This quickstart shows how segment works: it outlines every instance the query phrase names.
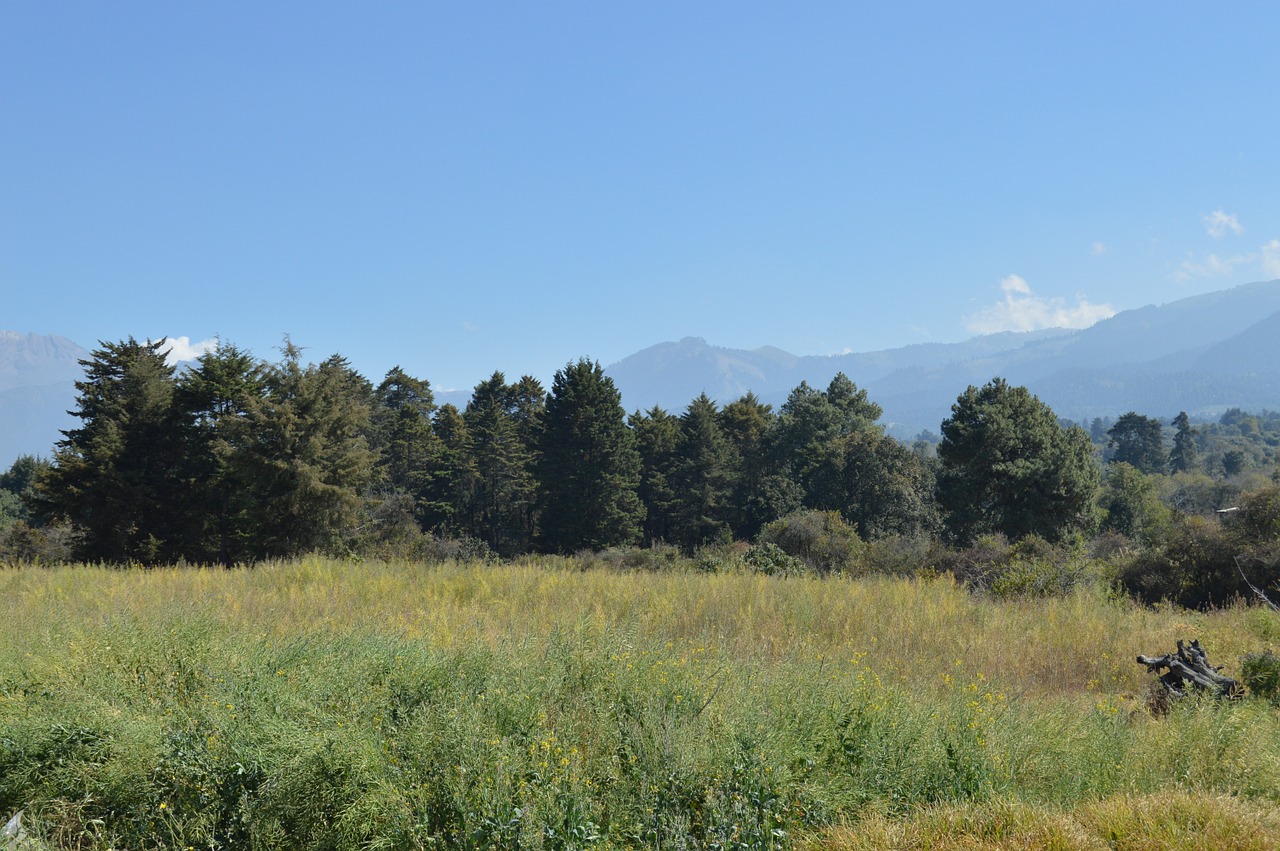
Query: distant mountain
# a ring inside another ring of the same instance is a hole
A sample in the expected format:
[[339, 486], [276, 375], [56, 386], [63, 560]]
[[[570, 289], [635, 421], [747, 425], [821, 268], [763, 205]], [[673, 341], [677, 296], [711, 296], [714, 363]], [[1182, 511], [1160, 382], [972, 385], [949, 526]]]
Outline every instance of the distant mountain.
[[60, 430], [73, 426], [75, 421], [66, 411], [74, 404], [74, 384], [84, 373], [78, 361], [89, 356], [89, 352], [64, 337], [0, 331], [0, 469], [6, 469], [13, 459], [24, 453], [49, 457]]
[[[909, 438], [924, 430], [936, 431], [958, 395], [970, 384], [979, 385], [998, 375], [1027, 386], [1060, 415], [1077, 421], [1134, 411], [1168, 419], [1184, 409], [1193, 416], [1216, 417], [1229, 407], [1280, 410], [1280, 280], [1252, 284], [1120, 313], [1086, 329], [993, 334], [951, 344], [921, 344], [880, 351], [823, 356], [798, 356], [773, 347], [743, 350], [715, 346], [697, 337], [651, 346], [608, 367], [629, 412], [658, 405], [677, 413], [702, 392], [725, 404], [750, 391], [777, 408], [802, 380], [822, 389], [837, 372], [844, 372], [885, 409], [884, 421], [896, 437]], [[22, 453], [49, 456], [60, 432], [76, 422], [66, 411], [75, 405], [74, 383], [83, 373], [78, 361], [89, 357], [87, 350], [61, 337], [0, 331], [0, 470]], [[437, 392], [437, 401], [465, 407], [469, 392]]]
[[724, 404], [750, 390], [776, 408], [802, 379], [823, 388], [837, 372], [844, 372], [885, 409], [884, 420], [897, 436], [908, 437], [926, 429], [936, 431], [958, 395], [970, 384], [981, 385], [996, 375], [1027, 386], [1061, 416], [1081, 420], [1133, 411], [1168, 418], [1183, 410], [1198, 416], [1216, 416], [1232, 405], [1251, 410], [1280, 409], [1280, 283], [1277, 279], [1120, 313], [1085, 329], [993, 334], [951, 344], [924, 344], [876, 352], [821, 356], [794, 356], [777, 349], [737, 350], [712, 346], [697, 337], [651, 347], [608, 367], [629, 411], [659, 405], [677, 413], [702, 391]]

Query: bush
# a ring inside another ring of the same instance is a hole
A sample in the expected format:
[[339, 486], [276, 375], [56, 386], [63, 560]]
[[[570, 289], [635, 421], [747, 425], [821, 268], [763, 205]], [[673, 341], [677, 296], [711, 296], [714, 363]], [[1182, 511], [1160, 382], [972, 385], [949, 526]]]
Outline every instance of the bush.
[[1247, 654], [1242, 660], [1242, 679], [1251, 694], [1267, 700], [1274, 705], [1280, 706], [1280, 656], [1268, 650], [1261, 653]]
[[926, 534], [898, 535], [881, 538], [867, 543], [865, 551], [865, 568], [867, 573], [903, 577], [921, 575], [936, 571], [936, 564], [945, 558], [945, 551], [940, 543]]
[[755, 572], [771, 575], [785, 576], [803, 574], [807, 569], [806, 564], [799, 559], [788, 554], [775, 544], [771, 543], [762, 543], [751, 547], [747, 552], [744, 558], [746, 565]]
[[863, 569], [866, 545], [859, 537], [855, 528], [846, 522], [838, 512], [809, 510], [794, 513], [766, 525], [759, 535], [758, 544], [774, 544], [787, 554], [800, 560], [811, 570], [821, 575], [834, 572], [857, 573]]
[[1165, 540], [1158, 545], [1139, 552], [1120, 572], [1120, 582], [1125, 591], [1144, 602], [1154, 604], [1165, 600], [1190, 608], [1205, 608], [1226, 603], [1237, 596], [1250, 593], [1242, 581], [1236, 565], [1237, 550], [1230, 537], [1217, 521], [1199, 517], [1186, 517], [1176, 523]]

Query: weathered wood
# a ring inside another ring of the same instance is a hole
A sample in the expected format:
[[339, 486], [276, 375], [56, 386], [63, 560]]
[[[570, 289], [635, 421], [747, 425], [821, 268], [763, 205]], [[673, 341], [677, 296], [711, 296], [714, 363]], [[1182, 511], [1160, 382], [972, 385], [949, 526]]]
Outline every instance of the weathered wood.
[[1173, 695], [1180, 697], [1186, 693], [1188, 685], [1213, 692], [1223, 697], [1234, 698], [1240, 695], [1241, 689], [1237, 681], [1217, 673], [1223, 668], [1210, 665], [1206, 653], [1195, 639], [1188, 646], [1181, 640], [1177, 640], [1177, 652], [1158, 657], [1138, 656], [1136, 662], [1146, 666], [1148, 670], [1157, 673], [1167, 669], [1166, 673], [1160, 676], [1160, 680]]

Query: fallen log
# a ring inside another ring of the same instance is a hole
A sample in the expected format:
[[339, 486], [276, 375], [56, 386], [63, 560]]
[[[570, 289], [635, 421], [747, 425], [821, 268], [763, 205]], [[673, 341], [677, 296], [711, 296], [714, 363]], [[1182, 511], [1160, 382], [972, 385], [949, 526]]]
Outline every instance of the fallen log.
[[1188, 646], [1181, 640], [1177, 640], [1177, 652], [1158, 657], [1137, 656], [1137, 662], [1146, 666], [1149, 671], [1158, 673], [1162, 670], [1167, 671], [1159, 678], [1170, 694], [1176, 697], [1182, 697], [1189, 687], [1206, 690], [1226, 698], [1233, 699], [1242, 695], [1242, 689], [1236, 680], [1220, 674], [1223, 666], [1215, 667], [1209, 664], [1206, 653], [1195, 639]]

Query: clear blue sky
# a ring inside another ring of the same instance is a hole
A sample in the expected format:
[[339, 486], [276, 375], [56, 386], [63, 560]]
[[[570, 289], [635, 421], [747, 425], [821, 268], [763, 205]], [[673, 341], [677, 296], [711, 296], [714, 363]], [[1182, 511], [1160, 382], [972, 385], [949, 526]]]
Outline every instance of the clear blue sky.
[[1111, 3], [987, 3], [5, 3], [0, 16], [0, 328], [64, 335], [86, 346], [127, 336], [222, 337], [269, 358], [286, 332], [316, 360], [340, 351], [374, 381], [396, 363], [442, 389], [470, 387], [496, 369], [543, 378], [582, 354], [607, 364], [654, 343], [694, 334], [733, 348], [774, 345], [803, 355], [962, 339], [978, 331], [1085, 322], [1114, 311], [1280, 276], [1280, 4]]

